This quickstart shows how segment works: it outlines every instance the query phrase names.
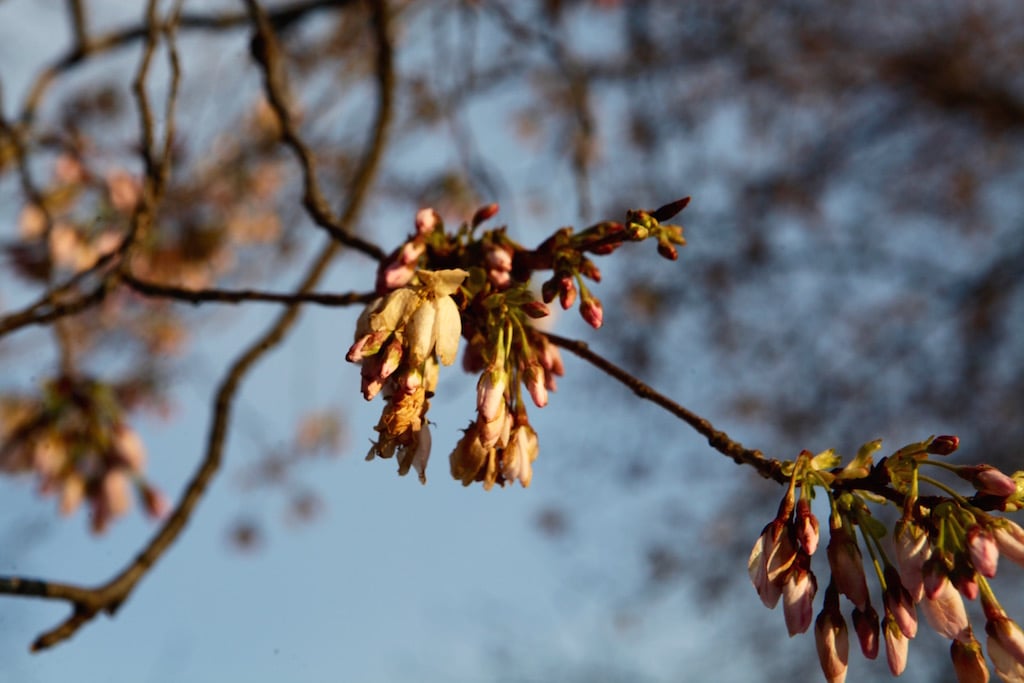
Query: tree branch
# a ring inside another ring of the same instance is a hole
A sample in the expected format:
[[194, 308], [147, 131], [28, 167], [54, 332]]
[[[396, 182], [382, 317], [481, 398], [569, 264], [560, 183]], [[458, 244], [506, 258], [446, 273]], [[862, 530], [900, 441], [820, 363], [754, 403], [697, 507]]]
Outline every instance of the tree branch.
[[[213, 402], [211, 422], [205, 455], [173, 511], [155, 535], [127, 567], [105, 584], [92, 588], [17, 577], [0, 577], [0, 593], [63, 600], [72, 604], [72, 613], [56, 627], [40, 635], [32, 645], [34, 651], [45, 649], [68, 639], [100, 612], [115, 613], [140, 580], [176, 540], [190, 519], [192, 513], [219, 469], [225, 448], [234, 398], [242, 381], [258, 360], [282, 341], [298, 319], [301, 308], [300, 302], [291, 302], [264, 334], [253, 341], [231, 365], [220, 383]], [[394, 82], [392, 50], [388, 34], [388, 11], [385, 1], [374, 2], [373, 20], [378, 46], [378, 100], [372, 139], [353, 180], [339, 224], [347, 227], [355, 222], [383, 155], [388, 128], [392, 119]], [[294, 296], [301, 297], [309, 294], [320, 280], [340, 246], [339, 241], [329, 240], [303, 278]], [[262, 15], [262, 10], [254, 0], [247, 0], [254, 22]], [[261, 31], [270, 30], [267, 22], [261, 22]]]
[[759, 450], [752, 450], [733, 440], [725, 432], [715, 429], [710, 422], [660, 393], [631, 374], [589, 349], [587, 343], [562, 337], [549, 333], [543, 333], [552, 343], [571, 352], [617, 380], [633, 391], [640, 398], [653, 402], [682, 420], [707, 439], [710, 446], [739, 464], [753, 466], [762, 477], [786, 484], [789, 480], [782, 472], [782, 462], [775, 459], [769, 459]]
[[[109, 32], [72, 46], [66, 53], [44, 69], [37, 77], [25, 100], [18, 118], [22, 124], [30, 124], [46, 92], [58, 76], [83, 64], [91, 57], [130, 45], [147, 37], [151, 27], [144, 23]], [[248, 23], [248, 16], [244, 11], [221, 14], [183, 13], [175, 24], [180, 28], [188, 30], [222, 31], [243, 26]], [[273, 26], [287, 26], [316, 10], [343, 7], [352, 4], [356, 0], [307, 0], [293, 5], [275, 8], [267, 14]], [[165, 31], [165, 24], [157, 27], [158, 32]]]
[[179, 300], [196, 305], [206, 302], [237, 304], [248, 302], [262, 302], [288, 304], [312, 303], [332, 307], [339, 307], [372, 301], [377, 295], [373, 292], [336, 294], [305, 292], [280, 293], [251, 290], [222, 290], [212, 289], [194, 290], [140, 280], [132, 275], [123, 272], [120, 279], [127, 287], [144, 296]]
[[314, 154], [301, 138], [294, 120], [282, 54], [270, 18], [257, 3], [247, 2], [257, 34], [252, 43], [252, 54], [262, 68], [264, 79], [264, 88], [269, 102], [279, 121], [282, 139], [295, 155], [302, 169], [304, 193], [302, 203], [311, 219], [334, 239], [379, 261], [386, 255], [381, 248], [350, 233], [332, 212], [320, 188], [316, 173], [316, 162]]

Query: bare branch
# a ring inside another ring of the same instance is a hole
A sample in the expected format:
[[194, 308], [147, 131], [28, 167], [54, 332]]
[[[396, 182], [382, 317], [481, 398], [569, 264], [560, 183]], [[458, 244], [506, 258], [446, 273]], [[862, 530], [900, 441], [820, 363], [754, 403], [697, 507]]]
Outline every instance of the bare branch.
[[339, 307], [372, 301], [377, 295], [373, 292], [361, 293], [332, 294], [307, 292], [279, 293], [250, 290], [219, 290], [213, 289], [193, 290], [140, 280], [130, 274], [121, 274], [121, 280], [126, 286], [144, 296], [173, 299], [190, 303], [196, 305], [207, 302], [238, 304], [248, 302], [265, 302], [291, 305], [295, 304], [312, 303], [332, 307]]
[[285, 67], [279, 45], [269, 16], [254, 2], [246, 2], [257, 32], [251, 51], [263, 70], [265, 93], [279, 121], [283, 141], [294, 153], [302, 167], [304, 191], [302, 204], [313, 221], [334, 239], [379, 261], [386, 256], [380, 247], [351, 234], [342, 224], [330, 209], [320, 188], [316, 173], [316, 161], [313, 152], [300, 137], [294, 118], [287, 85]]
[[586, 343], [561, 337], [550, 333], [544, 335], [555, 345], [565, 349], [585, 360], [631, 389], [638, 397], [653, 402], [684, 421], [708, 440], [709, 445], [717, 451], [731, 458], [738, 464], [753, 466], [762, 477], [782, 483], [788, 482], [788, 478], [782, 474], [782, 464], [779, 460], [767, 458], [760, 450], [752, 450], [733, 440], [725, 432], [718, 430], [708, 421], [665, 396], [615, 364], [590, 350]]
[[[46, 92], [58, 76], [83, 64], [91, 57], [130, 45], [147, 37], [151, 27], [146, 23], [110, 32], [93, 38], [86, 43], [79, 43], [43, 70], [37, 77], [21, 109], [19, 119], [23, 124], [31, 122]], [[182, 14], [176, 23], [180, 28], [190, 30], [223, 31], [243, 26], [248, 23], [248, 15], [242, 12], [219, 14], [208, 14], [196, 13]], [[288, 6], [276, 8], [267, 14], [273, 26], [286, 26], [317, 10], [343, 7], [352, 4], [355, 0], [309, 0]], [[166, 30], [164, 25], [156, 27], [159, 32]]]
[[[66, 600], [72, 605], [72, 612], [62, 623], [38, 637], [31, 648], [36, 651], [50, 647], [69, 638], [101, 611], [113, 615], [144, 575], [178, 538], [220, 467], [227, 438], [234, 398], [245, 376], [265, 354], [282, 342], [297, 320], [301, 310], [301, 303], [292, 302], [266, 331], [251, 343], [231, 365], [220, 384], [213, 403], [212, 418], [205, 455], [176, 507], [155, 535], [126, 568], [106, 583], [91, 589], [18, 577], [0, 577], [0, 593]], [[363, 206], [365, 197], [382, 158], [392, 114], [394, 82], [392, 51], [388, 34], [388, 11], [385, 1], [374, 2], [373, 22], [378, 45], [378, 99], [371, 145], [367, 149], [351, 186], [339, 222], [343, 227], [353, 224]], [[341, 246], [338, 241], [329, 240], [310, 266], [293, 296], [300, 297], [309, 294], [319, 281]], [[255, 17], [263, 11], [254, 0], [250, 0], [249, 6]]]

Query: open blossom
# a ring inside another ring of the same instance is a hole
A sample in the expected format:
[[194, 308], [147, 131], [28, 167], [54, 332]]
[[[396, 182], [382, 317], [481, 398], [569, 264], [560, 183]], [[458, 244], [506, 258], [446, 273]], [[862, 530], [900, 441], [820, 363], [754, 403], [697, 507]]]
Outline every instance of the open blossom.
[[419, 285], [400, 288], [369, 304], [357, 324], [356, 339], [346, 356], [349, 361], [358, 362], [378, 352], [386, 340], [394, 336], [401, 339], [410, 367], [420, 367], [429, 355], [435, 354], [443, 365], [449, 365], [454, 362], [461, 333], [461, 321], [458, 308], [452, 297], [469, 273], [459, 269], [440, 271], [418, 271]]
[[538, 436], [529, 423], [524, 421], [513, 428], [506, 447], [502, 454], [502, 473], [506, 481], [513, 482], [518, 480], [524, 488], [529, 487], [532, 477], [532, 463], [536, 460], [538, 453]]

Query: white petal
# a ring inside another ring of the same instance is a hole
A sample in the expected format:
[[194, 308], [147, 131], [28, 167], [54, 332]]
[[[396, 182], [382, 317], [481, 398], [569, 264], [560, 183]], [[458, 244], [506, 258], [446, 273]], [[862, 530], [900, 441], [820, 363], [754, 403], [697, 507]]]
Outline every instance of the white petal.
[[401, 326], [403, 322], [407, 320], [415, 307], [419, 305], [420, 299], [416, 292], [408, 288], [402, 288], [392, 292], [386, 297], [380, 311], [370, 315], [370, 326], [373, 331], [392, 331]]
[[409, 358], [411, 366], [416, 368], [420, 367], [425, 360], [430, 354], [435, 344], [434, 327], [437, 309], [431, 303], [427, 302], [417, 308], [410, 318], [405, 328], [407, 345], [409, 350]]
[[451, 366], [457, 355], [459, 340], [461, 336], [461, 321], [458, 308], [451, 296], [445, 296], [436, 301], [436, 312], [434, 334], [437, 355], [442, 364]]

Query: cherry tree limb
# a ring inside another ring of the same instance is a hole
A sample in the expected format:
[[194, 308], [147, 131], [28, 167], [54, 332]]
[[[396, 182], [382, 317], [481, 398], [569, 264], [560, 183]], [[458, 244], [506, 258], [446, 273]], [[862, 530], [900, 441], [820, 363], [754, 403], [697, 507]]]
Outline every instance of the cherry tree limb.
[[[287, 307], [264, 334], [260, 335], [230, 366], [216, 391], [205, 455], [175, 508], [151, 540], [121, 572], [104, 584], [91, 587], [19, 577], [0, 577], [0, 593], [66, 601], [72, 606], [72, 613], [60, 624], [39, 636], [32, 645], [33, 652], [51, 647], [70, 637], [99, 613], [114, 614], [142, 578], [178, 538], [220, 467], [226, 442], [234, 398], [245, 376], [258, 360], [282, 341], [297, 320], [301, 307], [298, 301]], [[384, 1], [374, 3], [373, 20], [378, 47], [377, 70], [378, 89], [377, 108], [371, 140], [349, 190], [345, 206], [338, 220], [342, 226], [354, 225], [383, 155], [387, 131], [392, 117], [394, 81], [392, 52], [388, 32], [388, 10]], [[322, 277], [341, 243], [331, 239], [312, 264], [296, 290], [297, 295], [309, 293]], [[255, 0], [248, 3], [251, 16], [264, 37], [273, 40], [272, 29]], [[298, 137], [290, 144], [301, 145]]]
[[707, 439], [710, 446], [739, 464], [753, 466], [762, 477], [786, 484], [789, 478], [782, 473], [782, 462], [765, 456], [760, 450], [747, 448], [731, 438], [724, 432], [715, 428], [710, 422], [657, 391], [628, 372], [591, 350], [587, 344], [581, 341], [569, 339], [550, 333], [544, 333], [550, 342], [583, 359], [629, 388], [640, 398], [654, 403], [682, 420]]

